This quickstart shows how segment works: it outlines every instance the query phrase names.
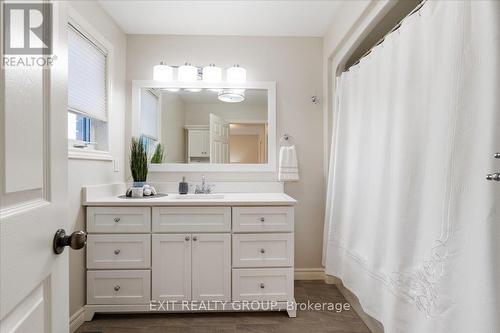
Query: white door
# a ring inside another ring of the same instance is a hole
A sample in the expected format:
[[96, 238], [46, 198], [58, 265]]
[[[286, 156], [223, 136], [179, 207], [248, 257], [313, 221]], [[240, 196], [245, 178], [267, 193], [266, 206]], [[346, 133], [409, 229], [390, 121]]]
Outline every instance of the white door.
[[182, 301], [191, 299], [191, 234], [154, 234], [152, 237], [152, 299], [157, 300]]
[[229, 125], [227, 121], [220, 117], [216, 115], [211, 113], [209, 117], [210, 117], [210, 163], [229, 163]]
[[193, 234], [192, 239], [192, 292], [193, 300], [198, 301], [231, 301], [231, 234]]
[[[67, 60], [65, 29], [65, 9], [63, 3], [53, 2], [53, 54], [57, 56], [52, 67], [45, 70], [37, 66], [23, 67], [9, 67], [1, 70], [0, 79], [1, 110], [0, 119], [1, 146], [0, 153], [1, 192], [0, 215], [0, 332], [37, 333], [68, 332], [69, 309], [68, 302], [68, 250], [57, 256], [53, 251], [52, 244], [56, 229], [68, 227], [66, 210], [67, 200]], [[24, 30], [23, 26], [11, 25], [10, 29]], [[13, 16], [12, 11], [8, 10], [4, 14]], [[6, 47], [2, 39], [2, 51]], [[4, 37], [3, 26], [0, 37]]]

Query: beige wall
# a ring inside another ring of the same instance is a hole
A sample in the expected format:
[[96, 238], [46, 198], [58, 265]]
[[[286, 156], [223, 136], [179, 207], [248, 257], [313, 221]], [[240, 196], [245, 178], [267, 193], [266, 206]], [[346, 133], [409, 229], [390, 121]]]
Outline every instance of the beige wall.
[[[295, 222], [295, 263], [297, 268], [321, 268], [321, 258], [324, 204], [323, 154], [323, 118], [321, 105], [311, 103], [310, 96], [322, 94], [322, 38], [280, 37], [226, 37], [204, 36], [157, 36], [129, 35], [127, 41], [127, 89], [131, 90], [131, 81], [135, 79], [152, 79], [152, 66], [163, 60], [170, 64], [182, 64], [187, 61], [195, 65], [214, 63], [222, 67], [229, 67], [238, 62], [248, 70], [247, 79], [257, 81], [277, 81], [277, 134], [289, 133], [293, 136], [298, 150], [301, 181], [284, 185], [286, 193], [297, 199]], [[276, 174], [263, 174], [215, 173], [206, 175], [209, 181], [241, 180], [245, 181], [260, 180], [276, 181]], [[182, 178], [182, 174], [172, 173], [158, 173], [147, 176], [150, 181], [177, 181]], [[201, 178], [201, 174], [190, 173], [187, 178], [196, 179]], [[128, 118], [128, 133], [130, 133], [130, 112]]]
[[186, 154], [185, 131], [184, 127], [186, 123], [186, 105], [178, 95], [166, 92], [162, 94], [161, 120], [162, 124], [161, 129], [161, 140], [165, 147], [164, 154], [164, 160], [169, 163], [184, 163], [186, 159]]
[[[68, 204], [69, 220], [73, 230], [85, 230], [85, 216], [84, 209], [81, 205], [81, 188], [86, 185], [115, 183], [124, 181], [124, 142], [125, 92], [125, 62], [126, 36], [121, 30], [101, 8], [96, 1], [71, 1], [70, 5], [90, 24], [102, 34], [114, 47], [112, 91], [112, 108], [109, 113], [110, 133], [110, 152], [116, 161], [100, 161], [68, 159]], [[84, 250], [77, 251], [69, 250], [69, 258], [70, 316], [85, 304], [86, 297], [85, 254]], [[119, 171], [115, 172], [115, 162]]]
[[267, 106], [257, 105], [233, 105], [233, 103], [228, 103], [224, 104], [186, 104], [186, 125], [209, 125], [209, 116], [211, 112], [222, 118], [229, 121], [250, 121], [263, 122], [267, 121]]

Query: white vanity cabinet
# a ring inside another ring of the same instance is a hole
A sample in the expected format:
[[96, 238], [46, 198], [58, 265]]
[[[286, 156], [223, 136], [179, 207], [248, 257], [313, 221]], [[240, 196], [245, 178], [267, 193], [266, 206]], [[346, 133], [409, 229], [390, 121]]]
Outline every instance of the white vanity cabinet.
[[152, 234], [152, 272], [152, 299], [159, 301], [169, 300], [182, 301], [188, 300], [201, 301], [231, 301], [231, 234]]
[[[277, 304], [275, 310], [287, 310], [291, 318], [295, 316], [293, 287], [294, 237], [293, 199], [287, 197], [291, 201], [289, 205], [279, 204], [262, 206], [239, 205], [238, 201], [219, 202], [215, 204], [169, 200], [168, 205], [158, 201], [149, 205], [133, 206], [134, 201], [127, 205], [107, 206], [87, 206], [87, 293], [86, 320], [91, 320], [95, 312], [154, 312], [159, 310], [151, 305], [169, 301], [171, 307], [162, 311], [192, 311], [183, 306], [183, 301], [198, 304], [205, 302], [213, 302], [219, 311], [241, 310], [241, 303], [253, 301], [271, 301]], [[269, 306], [263, 305], [262, 310], [269, 310]]]

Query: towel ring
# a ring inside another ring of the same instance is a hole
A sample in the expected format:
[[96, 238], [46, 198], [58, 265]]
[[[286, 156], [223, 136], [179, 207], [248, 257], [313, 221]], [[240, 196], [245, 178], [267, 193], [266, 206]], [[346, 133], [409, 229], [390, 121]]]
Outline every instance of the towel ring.
[[291, 145], [293, 140], [295, 138], [287, 133], [286, 133], [282, 135], [280, 139], [280, 146], [284, 144], [286, 144]]

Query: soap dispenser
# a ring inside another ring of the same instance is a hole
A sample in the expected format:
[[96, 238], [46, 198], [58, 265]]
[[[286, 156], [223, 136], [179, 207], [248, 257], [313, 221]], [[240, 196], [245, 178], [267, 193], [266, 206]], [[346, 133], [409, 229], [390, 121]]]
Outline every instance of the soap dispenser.
[[183, 177], [181, 182], [179, 184], [179, 194], [187, 194], [188, 192], [188, 184], [185, 180], [185, 177]]

